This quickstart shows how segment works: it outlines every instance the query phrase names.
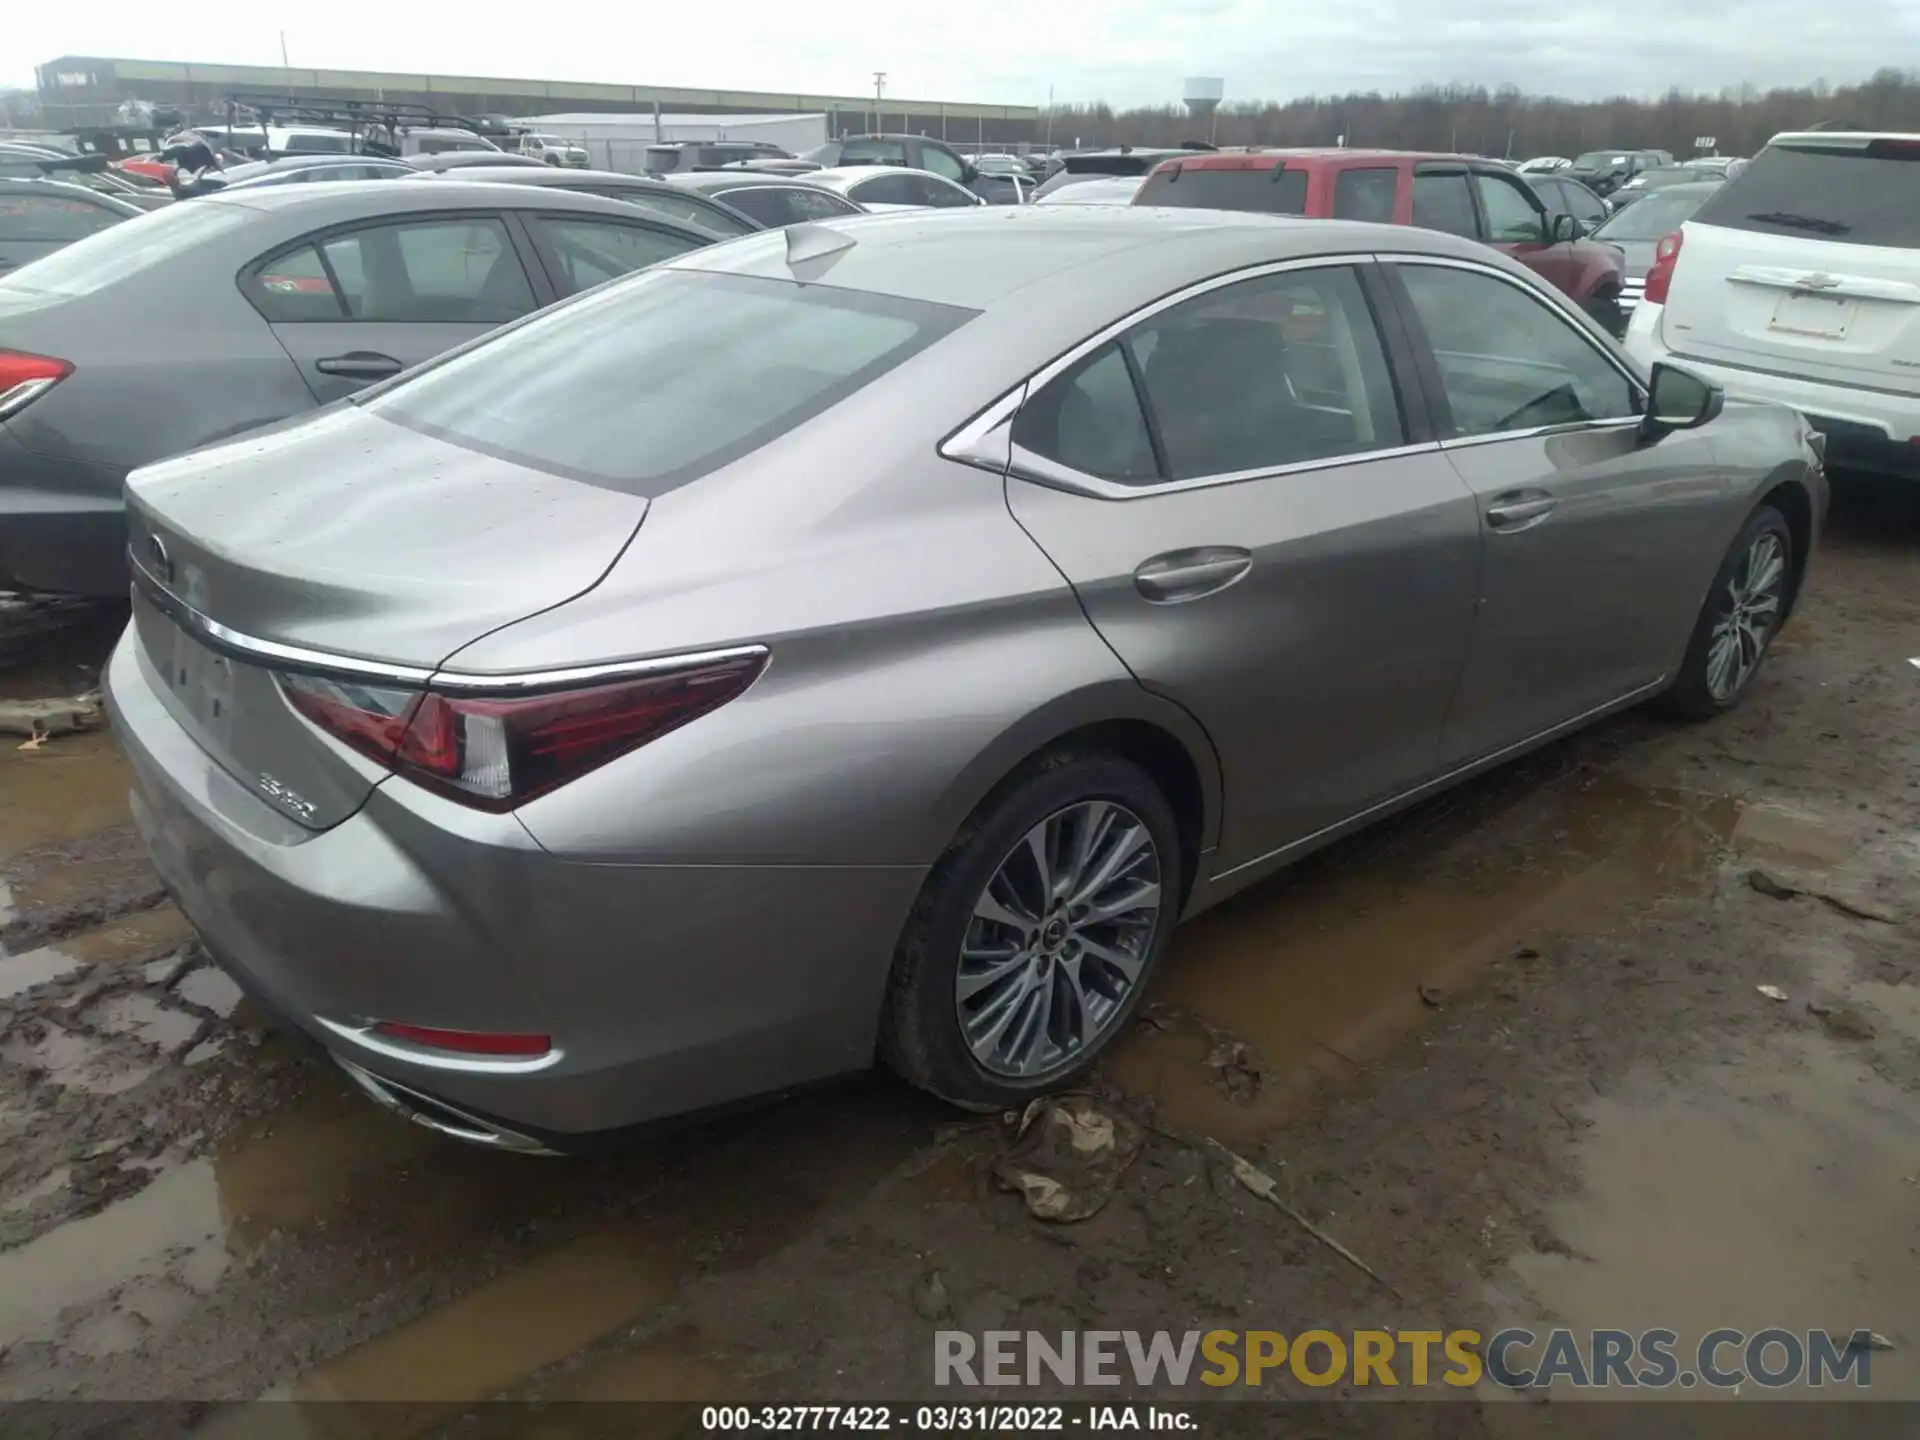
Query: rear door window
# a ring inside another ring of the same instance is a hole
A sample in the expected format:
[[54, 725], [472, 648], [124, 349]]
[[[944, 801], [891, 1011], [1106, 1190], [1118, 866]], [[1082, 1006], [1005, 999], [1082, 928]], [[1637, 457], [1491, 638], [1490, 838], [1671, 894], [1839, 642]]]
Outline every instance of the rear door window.
[[552, 215], [526, 218], [560, 295], [570, 295], [699, 247], [695, 240], [641, 224], [626, 224], [604, 219]]
[[600, 194], [670, 218], [692, 222], [718, 236], [728, 236], [752, 233], [755, 226], [697, 195], [673, 187], [631, 186], [582, 187], [588, 193]]
[[722, 192], [717, 197], [728, 205], [741, 211], [768, 228], [776, 228], [812, 220], [830, 219], [859, 212], [855, 205], [822, 189], [793, 186], [744, 187]]
[[851, 139], [842, 144], [839, 163], [844, 165], [871, 164], [907, 165], [908, 159], [904, 142], [898, 140], [878, 139]]
[[317, 244], [350, 318], [369, 321], [415, 323], [500, 323], [531, 312], [537, 306], [528, 279], [503, 222], [498, 217], [464, 217], [379, 225], [327, 237]]
[[929, 146], [923, 146], [921, 151], [922, 161], [922, 168], [957, 183], [962, 181], [964, 173], [960, 162], [946, 151]]
[[1150, 173], [1133, 203], [1140, 205], [1214, 209], [1303, 216], [1306, 208], [1308, 175], [1305, 171], [1280, 167], [1253, 169], [1218, 169], [1172, 164]]
[[917, 206], [926, 204], [913, 176], [881, 173], [870, 179], [864, 180], [855, 185], [850, 192], [855, 200], [863, 204], [875, 204]]
[[664, 268], [584, 297], [434, 364], [365, 403], [369, 411], [434, 436], [521, 464], [640, 495], [660, 494], [742, 457], [846, 399], [972, 318], [972, 310], [822, 285]]
[[1391, 167], [1360, 167], [1341, 170], [1336, 176], [1333, 213], [1335, 218], [1386, 224], [1393, 223], [1399, 171]]
[[1417, 171], [1413, 182], [1412, 205], [1412, 223], [1417, 226], [1471, 238], [1479, 238], [1479, 230], [1465, 170]]
[[1920, 247], [1920, 140], [1833, 141], [1771, 145], [1706, 201], [1695, 217], [1701, 223], [1727, 228], [1883, 247]]

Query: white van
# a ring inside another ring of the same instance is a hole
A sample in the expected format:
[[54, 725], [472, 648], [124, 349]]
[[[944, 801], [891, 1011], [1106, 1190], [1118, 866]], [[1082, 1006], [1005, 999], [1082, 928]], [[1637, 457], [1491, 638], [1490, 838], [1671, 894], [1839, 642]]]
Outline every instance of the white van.
[[519, 136], [518, 153], [550, 165], [574, 168], [589, 168], [589, 156], [586, 147], [579, 142], [548, 134], [530, 133]]
[[1668, 358], [1719, 383], [1730, 397], [1780, 402], [1799, 410], [1827, 437], [1829, 463], [1920, 478], [1920, 135], [1812, 132], [1780, 134], [1677, 231], [1661, 241], [1624, 343], [1643, 364]]

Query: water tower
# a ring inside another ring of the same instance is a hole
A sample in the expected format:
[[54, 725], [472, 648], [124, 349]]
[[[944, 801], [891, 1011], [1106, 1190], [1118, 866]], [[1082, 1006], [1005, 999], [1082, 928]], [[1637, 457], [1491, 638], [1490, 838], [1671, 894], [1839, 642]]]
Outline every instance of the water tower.
[[1192, 118], [1207, 123], [1210, 130], [1215, 113], [1224, 93], [1224, 79], [1216, 77], [1189, 77], [1183, 83], [1183, 100]]

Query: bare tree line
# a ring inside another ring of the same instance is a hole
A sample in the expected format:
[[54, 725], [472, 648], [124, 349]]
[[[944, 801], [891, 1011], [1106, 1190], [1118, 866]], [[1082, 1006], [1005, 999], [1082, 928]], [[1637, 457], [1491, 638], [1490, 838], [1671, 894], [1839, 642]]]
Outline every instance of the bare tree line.
[[1223, 104], [1211, 122], [1190, 117], [1181, 106], [1114, 109], [1103, 104], [1054, 107], [1048, 114], [1054, 144], [1167, 146], [1200, 139], [1224, 146], [1346, 146], [1456, 151], [1517, 158], [1547, 154], [1569, 156], [1604, 147], [1665, 149], [1680, 157], [1695, 153], [1695, 138], [1712, 137], [1720, 155], [1753, 155], [1774, 133], [1815, 127], [1920, 132], [1920, 72], [1885, 67], [1861, 84], [1760, 90], [1747, 85], [1706, 97], [1674, 89], [1655, 101], [1624, 97], [1590, 101], [1528, 96], [1512, 86], [1494, 90], [1469, 86], [1424, 87], [1410, 93], [1305, 97], [1287, 102]]

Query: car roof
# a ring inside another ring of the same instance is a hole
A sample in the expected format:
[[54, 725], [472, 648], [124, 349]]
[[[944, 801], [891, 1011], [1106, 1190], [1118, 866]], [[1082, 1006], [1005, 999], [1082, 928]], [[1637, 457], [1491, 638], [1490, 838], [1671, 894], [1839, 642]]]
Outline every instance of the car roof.
[[[1321, 255], [1418, 252], [1500, 265], [1522, 275], [1527, 272], [1476, 242], [1434, 231], [1342, 221], [1292, 219], [1239, 212], [1160, 207], [1062, 206], [986, 206], [848, 217], [804, 226], [816, 240], [830, 232], [854, 243], [798, 263], [809, 281], [979, 310], [992, 308], [1033, 287], [1096, 307], [1111, 300], [1117, 314], [1199, 279], [1251, 265]], [[676, 268], [717, 271], [793, 280], [797, 271], [788, 259], [791, 231], [771, 231], [666, 262]]]
[[[570, 209], [632, 218], [637, 209], [627, 202], [577, 191], [494, 182], [437, 179], [417, 184], [410, 180], [343, 181], [324, 185], [287, 185], [216, 192], [195, 200], [193, 204], [230, 205], [281, 216], [298, 215], [304, 224], [317, 225], [385, 215], [471, 209]], [[716, 237], [694, 225], [650, 212], [641, 212], [650, 221], [664, 223], [710, 240]]]
[[124, 212], [128, 218], [149, 213], [140, 207], [111, 194], [93, 190], [87, 187], [52, 179], [19, 177], [0, 177], [0, 194], [21, 193], [44, 195], [65, 199], [82, 199], [99, 207]]
[[1505, 166], [1506, 162], [1461, 153], [1382, 149], [1361, 149], [1337, 147], [1250, 147], [1245, 149], [1181, 153], [1169, 156], [1161, 165], [1177, 160], [1182, 166], [1206, 169], [1258, 169], [1267, 161], [1341, 162], [1361, 166], [1389, 161], [1411, 161], [1423, 163], [1471, 163]]
[[[719, 193], [738, 188], [790, 187], [823, 190], [831, 187], [813, 183], [814, 171], [791, 175], [776, 171], [715, 169], [676, 172], [663, 177], [657, 182], [673, 188]], [[898, 167], [856, 167], [867, 170]]]
[[531, 185], [564, 188], [582, 181], [615, 182], [642, 188], [658, 188], [664, 183], [651, 177], [571, 167], [563, 168], [550, 165], [525, 166], [510, 163], [494, 167], [475, 165], [458, 167], [462, 173], [458, 180], [435, 176], [437, 183], [504, 183], [518, 186]]
[[901, 175], [926, 176], [951, 184], [955, 183], [946, 177], [925, 169], [884, 164], [829, 167], [805, 173], [805, 178], [820, 186], [843, 191], [862, 181], [881, 175]]

